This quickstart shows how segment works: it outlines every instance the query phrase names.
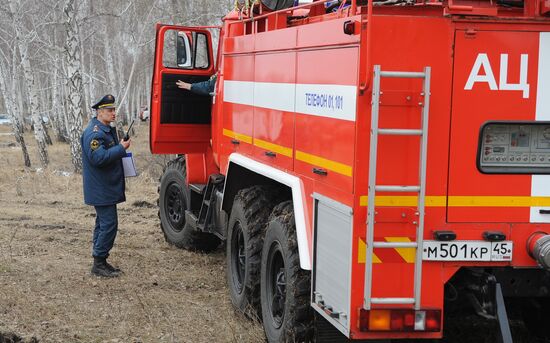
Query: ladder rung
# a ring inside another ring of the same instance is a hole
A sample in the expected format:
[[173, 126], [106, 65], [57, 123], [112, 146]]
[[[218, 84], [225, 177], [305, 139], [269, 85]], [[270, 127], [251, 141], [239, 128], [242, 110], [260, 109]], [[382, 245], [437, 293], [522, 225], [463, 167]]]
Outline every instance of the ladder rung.
[[415, 299], [413, 298], [371, 298], [372, 305], [373, 304], [413, 304], [415, 303]]
[[381, 192], [419, 192], [420, 190], [420, 186], [401, 186], [386, 185], [382, 186], [375, 186], [375, 190]]
[[409, 72], [389, 71], [381, 71], [380, 74], [381, 77], [396, 78], [425, 78], [425, 73], [423, 72]]
[[416, 136], [420, 136], [423, 134], [423, 130], [417, 129], [378, 129], [378, 133], [380, 134], [387, 135], [397, 135]]
[[417, 243], [415, 242], [374, 242], [373, 245], [374, 248], [415, 248], [417, 247]]

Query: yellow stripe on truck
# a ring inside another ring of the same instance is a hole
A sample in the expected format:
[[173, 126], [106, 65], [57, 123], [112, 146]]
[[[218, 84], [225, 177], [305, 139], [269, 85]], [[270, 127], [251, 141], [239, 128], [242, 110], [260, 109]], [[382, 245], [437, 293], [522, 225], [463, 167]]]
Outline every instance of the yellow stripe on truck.
[[[318, 156], [296, 150], [295, 155], [295, 159], [313, 165], [347, 176], [352, 177], [353, 173], [353, 169], [351, 166], [334, 161]], [[269, 142], [246, 135], [235, 132], [224, 128], [223, 131], [223, 135], [250, 144], [252, 144], [263, 149], [267, 150], [292, 158], [293, 156], [293, 149], [287, 147]]]
[[317, 166], [321, 167], [334, 172], [347, 176], [352, 177], [352, 167], [344, 164], [313, 155], [300, 151], [296, 150], [296, 154], [295, 159]]
[[[366, 261], [366, 244], [362, 239], [358, 239], [358, 263], [363, 263], [363, 265]], [[373, 263], [375, 264], [382, 263], [382, 261], [373, 252]]]
[[281, 155], [286, 156], [292, 158], [293, 156], [293, 149], [289, 148], [269, 142], [254, 138], [254, 145], [263, 149], [271, 151]]
[[451, 196], [449, 199], [449, 206], [454, 207], [527, 207], [538, 206], [536, 207], [550, 206], [550, 197], [543, 197], [537, 196], [533, 197], [529, 196]]
[[[394, 248], [394, 249], [406, 263], [415, 263], [415, 248]], [[366, 262], [366, 242], [362, 239], [358, 239], [358, 263], [363, 264]], [[406, 237], [383, 237], [388, 242], [411, 242], [410, 238]], [[373, 264], [377, 264], [384, 263], [374, 252], [373, 255]], [[400, 262], [392, 259], [392, 261], [385, 261], [391, 263]]]
[[228, 137], [233, 138], [246, 143], [251, 144], [252, 144], [253, 140], [251, 136], [249, 136], [232, 131], [224, 128], [223, 131], [223, 135], [227, 136]]
[[[425, 207], [443, 207], [447, 206], [452, 207], [545, 207], [550, 206], [550, 197], [532, 196], [448, 196], [426, 196]], [[376, 196], [376, 201], [375, 206], [384, 207], [413, 207], [417, 206], [418, 196]], [[360, 206], [368, 206], [368, 196], [360, 196]]]
[[[375, 196], [376, 201], [375, 206], [388, 207], [393, 207], [410, 206], [412, 207], [417, 206], [418, 198], [417, 196]], [[425, 206], [430, 207], [446, 207], [446, 196], [426, 196], [426, 201]], [[368, 206], [368, 196], [360, 196], [360, 206]]]
[[[395, 248], [395, 249], [400, 256], [408, 263], [415, 263], [415, 257], [416, 249], [414, 248]], [[407, 237], [385, 237], [386, 242], [411, 242], [411, 240]]]

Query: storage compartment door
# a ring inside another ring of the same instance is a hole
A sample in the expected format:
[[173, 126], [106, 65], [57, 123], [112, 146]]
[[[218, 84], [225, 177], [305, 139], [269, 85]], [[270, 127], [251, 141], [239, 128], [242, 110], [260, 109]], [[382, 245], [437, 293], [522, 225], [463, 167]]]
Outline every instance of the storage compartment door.
[[[349, 337], [350, 322], [351, 270], [353, 215], [351, 208], [319, 194], [314, 194], [315, 206], [314, 260], [313, 271], [314, 278], [313, 289], [315, 308], [330, 322], [345, 335]], [[327, 317], [327, 313], [332, 314]]]

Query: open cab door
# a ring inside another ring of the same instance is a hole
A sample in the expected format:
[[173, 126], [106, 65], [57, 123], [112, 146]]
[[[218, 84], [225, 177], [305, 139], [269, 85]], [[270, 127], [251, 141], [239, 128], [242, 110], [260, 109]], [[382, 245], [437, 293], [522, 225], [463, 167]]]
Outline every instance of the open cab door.
[[211, 134], [211, 114], [212, 100], [210, 96], [195, 94], [187, 90], [180, 89], [175, 83], [179, 80], [190, 83], [194, 83], [208, 80], [215, 72], [211, 34], [206, 28], [191, 28], [178, 26], [158, 24], [156, 28], [156, 41], [155, 58], [151, 94], [150, 129], [150, 148], [152, 153], [159, 154], [177, 154], [204, 153], [210, 144]]

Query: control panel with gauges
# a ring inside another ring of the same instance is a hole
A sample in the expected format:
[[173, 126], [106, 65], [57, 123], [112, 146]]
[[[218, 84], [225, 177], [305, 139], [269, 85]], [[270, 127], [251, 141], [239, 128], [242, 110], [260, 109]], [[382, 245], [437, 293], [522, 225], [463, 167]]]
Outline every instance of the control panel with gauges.
[[479, 170], [484, 173], [494, 173], [543, 174], [550, 173], [550, 122], [488, 122], [483, 125], [480, 132], [480, 136], [478, 148], [477, 165]]

